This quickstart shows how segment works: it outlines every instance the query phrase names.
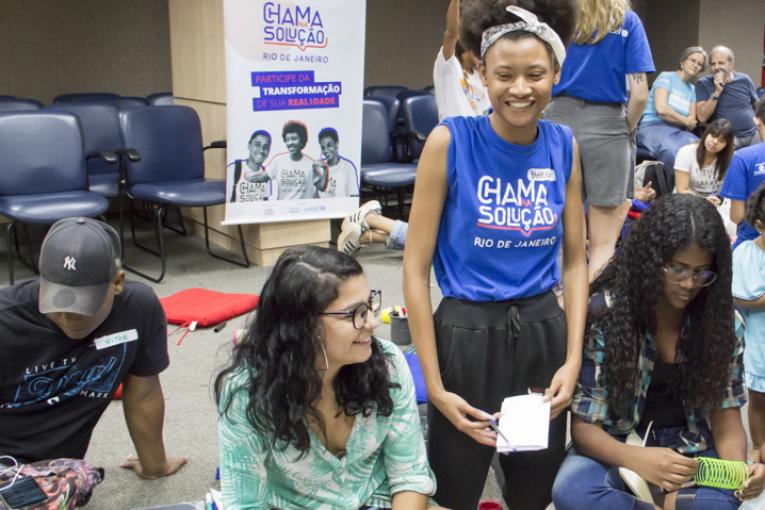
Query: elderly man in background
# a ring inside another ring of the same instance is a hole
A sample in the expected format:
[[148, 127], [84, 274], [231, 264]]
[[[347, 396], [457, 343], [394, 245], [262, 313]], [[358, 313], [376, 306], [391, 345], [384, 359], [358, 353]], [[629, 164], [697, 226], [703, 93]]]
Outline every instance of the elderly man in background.
[[735, 58], [732, 50], [724, 46], [715, 46], [710, 53], [710, 65], [711, 75], [699, 79], [696, 85], [697, 107], [697, 116], [700, 123], [706, 123], [719, 118], [726, 118], [731, 122], [734, 128], [734, 144], [736, 149], [750, 145], [759, 141], [756, 128], [753, 121], [754, 113], [754, 105], [757, 99], [755, 86], [748, 75], [734, 70]]

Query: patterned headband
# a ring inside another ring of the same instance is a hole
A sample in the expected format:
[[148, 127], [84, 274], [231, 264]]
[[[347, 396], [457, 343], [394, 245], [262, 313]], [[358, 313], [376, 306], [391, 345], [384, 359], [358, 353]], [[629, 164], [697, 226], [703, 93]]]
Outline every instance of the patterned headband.
[[522, 31], [529, 32], [536, 35], [551, 46], [559, 66], [562, 66], [566, 53], [565, 48], [558, 34], [547, 24], [539, 21], [536, 15], [522, 8], [510, 5], [506, 9], [508, 12], [522, 19], [522, 21], [504, 24], [491, 27], [485, 30], [482, 35], [481, 52], [482, 59], [490, 47], [503, 36], [508, 33], [518, 31]]

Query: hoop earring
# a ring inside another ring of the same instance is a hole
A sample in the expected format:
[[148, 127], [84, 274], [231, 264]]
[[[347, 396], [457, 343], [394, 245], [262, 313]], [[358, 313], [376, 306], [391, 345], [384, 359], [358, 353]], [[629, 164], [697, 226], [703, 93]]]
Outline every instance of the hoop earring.
[[323, 342], [321, 341], [321, 337], [317, 337], [322, 348], [322, 350], [325, 362], [325, 371], [329, 369], [328, 357]]

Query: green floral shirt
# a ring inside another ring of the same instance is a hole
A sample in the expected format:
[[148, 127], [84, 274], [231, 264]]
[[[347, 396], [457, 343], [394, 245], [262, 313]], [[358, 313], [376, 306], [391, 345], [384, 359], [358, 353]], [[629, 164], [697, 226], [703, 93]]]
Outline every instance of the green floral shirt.
[[272, 446], [271, 440], [255, 431], [246, 418], [246, 408], [249, 398], [245, 387], [248, 377], [242, 370], [226, 380], [221, 401], [225, 403], [234, 391], [229, 409], [219, 420], [221, 484], [225, 510], [262, 509], [339, 509], [356, 509], [364, 505], [390, 508], [393, 494], [404, 491], [432, 495], [436, 488], [434, 476], [428, 465], [411, 375], [404, 357], [393, 343], [377, 339], [389, 362], [390, 381], [401, 386], [390, 390], [394, 405], [392, 415], [385, 417], [372, 413], [368, 416], [357, 415], [346, 446], [346, 456], [339, 458], [329, 452], [311, 431], [311, 447], [304, 457], [291, 444], [284, 449]]

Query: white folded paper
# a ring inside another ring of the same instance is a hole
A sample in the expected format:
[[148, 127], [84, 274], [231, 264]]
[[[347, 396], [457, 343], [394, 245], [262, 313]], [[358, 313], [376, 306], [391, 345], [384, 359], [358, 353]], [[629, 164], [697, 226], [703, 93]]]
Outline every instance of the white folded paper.
[[505, 398], [501, 407], [501, 417], [499, 423], [499, 432], [497, 442], [497, 451], [501, 453], [520, 451], [534, 451], [548, 448], [548, 439], [550, 416], [550, 402], [543, 402], [543, 394], [528, 394]]

